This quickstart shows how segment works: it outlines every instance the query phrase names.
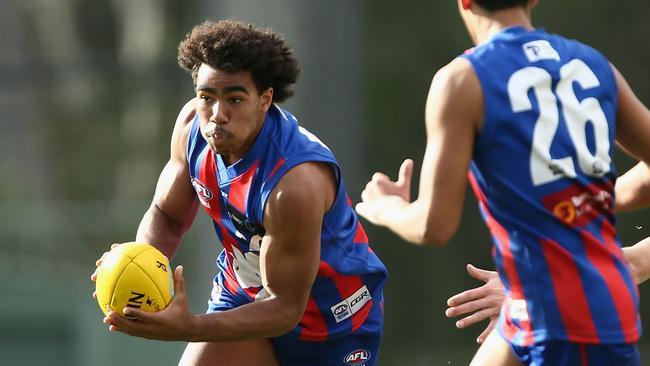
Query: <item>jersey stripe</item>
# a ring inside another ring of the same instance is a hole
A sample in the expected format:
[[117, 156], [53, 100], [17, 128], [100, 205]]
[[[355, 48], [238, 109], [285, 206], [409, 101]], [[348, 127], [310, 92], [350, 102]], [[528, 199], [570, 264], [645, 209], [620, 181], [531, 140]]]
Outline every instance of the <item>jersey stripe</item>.
[[541, 240], [542, 248], [551, 277], [553, 285], [553, 291], [560, 310], [560, 314], [569, 340], [571, 341], [589, 343], [599, 343], [600, 339], [598, 337], [592, 315], [584, 289], [584, 285], [572, 256], [570, 252], [552, 240], [548, 239]]

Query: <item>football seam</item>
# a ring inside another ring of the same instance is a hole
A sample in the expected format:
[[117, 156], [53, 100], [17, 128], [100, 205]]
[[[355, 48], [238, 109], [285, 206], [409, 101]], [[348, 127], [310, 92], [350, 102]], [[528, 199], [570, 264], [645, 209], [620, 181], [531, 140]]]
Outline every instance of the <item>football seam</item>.
[[[131, 263], [138, 267], [145, 276], [149, 279], [156, 289], [161, 297], [161, 299], [164, 304], [165, 300], [163, 294], [161, 290], [158, 286], [155, 280], [146, 272], [144, 268], [137, 263], [133, 261]], [[148, 249], [138, 254], [139, 255], [143, 253], [148, 250], [152, 249]], [[171, 301], [171, 293], [170, 295], [170, 303]], [[166, 307], [168, 303], [163, 305]]]

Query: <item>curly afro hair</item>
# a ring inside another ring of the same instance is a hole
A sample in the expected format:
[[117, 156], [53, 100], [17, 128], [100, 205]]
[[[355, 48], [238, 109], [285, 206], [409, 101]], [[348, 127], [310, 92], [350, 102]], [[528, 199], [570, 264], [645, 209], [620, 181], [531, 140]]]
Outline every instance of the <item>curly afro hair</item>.
[[190, 72], [195, 84], [199, 66], [204, 63], [214, 68], [228, 72], [249, 71], [260, 94], [269, 87], [273, 87], [273, 101], [278, 102], [284, 101], [293, 95], [291, 87], [297, 80], [300, 70], [299, 64], [291, 50], [285, 43], [283, 37], [268, 28], [263, 29], [232, 20], [224, 20], [217, 22], [207, 21], [194, 27], [184, 40], [180, 42], [178, 49], [178, 63], [184, 69]]

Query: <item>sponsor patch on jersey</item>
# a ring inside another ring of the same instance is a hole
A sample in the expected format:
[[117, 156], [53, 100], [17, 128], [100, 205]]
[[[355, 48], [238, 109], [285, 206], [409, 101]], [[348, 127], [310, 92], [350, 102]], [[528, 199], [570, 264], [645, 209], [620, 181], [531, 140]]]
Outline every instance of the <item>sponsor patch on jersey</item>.
[[520, 299], [512, 299], [510, 303], [510, 317], [515, 320], [523, 321], [527, 321], [529, 318], [527, 307], [526, 300]]
[[331, 307], [332, 313], [337, 323], [338, 323], [350, 317], [362, 308], [365, 304], [369, 302], [372, 298], [369, 291], [365, 285], [362, 287], [349, 297]]
[[586, 187], [578, 185], [572, 185], [565, 189], [543, 197], [542, 201], [545, 208], [561, 221], [574, 226], [583, 227], [599, 217], [606, 217], [612, 214], [614, 202], [614, 198], [611, 193], [613, 189], [610, 184], [593, 184]]
[[197, 193], [198, 198], [202, 205], [208, 208], [211, 208], [209, 201], [213, 198], [213, 194], [211, 190], [203, 183], [195, 177], [191, 177], [191, 183]]
[[536, 40], [534, 41], [528, 42], [522, 45], [522, 48], [526, 56], [530, 62], [535, 62], [543, 60], [551, 60], [560, 61], [560, 57], [558, 53], [547, 40]]
[[356, 349], [345, 356], [343, 360], [345, 364], [350, 366], [355, 365], [359, 366], [364, 364], [371, 359], [371, 353], [364, 349]]

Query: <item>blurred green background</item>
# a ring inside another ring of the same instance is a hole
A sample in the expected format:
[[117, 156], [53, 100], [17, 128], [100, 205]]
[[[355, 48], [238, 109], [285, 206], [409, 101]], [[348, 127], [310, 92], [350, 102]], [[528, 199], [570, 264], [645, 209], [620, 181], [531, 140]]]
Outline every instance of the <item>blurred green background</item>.
[[[102, 314], [91, 296], [93, 285], [88, 279], [96, 258], [114, 242], [131, 241], [142, 214], [148, 207], [159, 171], [167, 160], [171, 130], [178, 110], [193, 93], [190, 78], [176, 66], [176, 46], [193, 25], [204, 20], [232, 17], [272, 28], [283, 33], [302, 63], [303, 72], [294, 96], [285, 106], [332, 148], [341, 163], [350, 195], [355, 202], [373, 171], [385, 171], [394, 177], [403, 158], [410, 157], [421, 163], [424, 144], [423, 109], [428, 86], [435, 71], [471, 45], [460, 20], [455, 1], [332, 0], [328, 1], [282, 0], [183, 1], [179, 0], [0, 0], [0, 217], [0, 365], [176, 365], [185, 344], [141, 340], [108, 332], [101, 322]], [[469, 193], [460, 230], [448, 247], [435, 249], [408, 246], [387, 231], [366, 225], [371, 241], [392, 274], [386, 290], [386, 324], [380, 365], [467, 365], [476, 348], [474, 341], [483, 326], [461, 331], [454, 329], [454, 321], [444, 317], [445, 301], [452, 294], [478, 284], [465, 274], [466, 262], [491, 269], [489, 236], [478, 214], [474, 197]], [[582, 40], [600, 49], [623, 73], [643, 101], [650, 103], [648, 3], [628, 0], [539, 1], [533, 21], [549, 31]], [[208, 219], [201, 213], [173, 263], [184, 264], [192, 311], [204, 312], [215, 268], [213, 262], [220, 248]], [[649, 211], [621, 215], [617, 226], [625, 245], [650, 235]], [[634, 164], [619, 153], [616, 157], [619, 173]], [[639, 342], [643, 358], [650, 354], [650, 335]], [[650, 307], [642, 300], [642, 316], [650, 320]], [[641, 285], [642, 298], [649, 296]]]

